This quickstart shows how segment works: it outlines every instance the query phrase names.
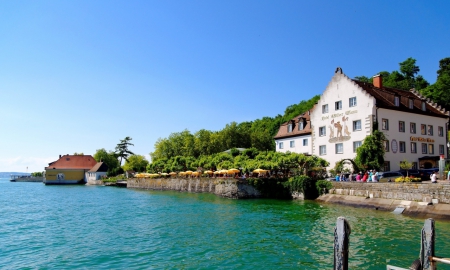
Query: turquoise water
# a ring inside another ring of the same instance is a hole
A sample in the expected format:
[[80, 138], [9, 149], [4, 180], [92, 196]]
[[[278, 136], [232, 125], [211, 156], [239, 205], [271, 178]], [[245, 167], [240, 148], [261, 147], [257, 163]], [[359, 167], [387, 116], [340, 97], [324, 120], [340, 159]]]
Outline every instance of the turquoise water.
[[[165, 191], [147, 191], [108, 187], [70, 186], [46, 186], [41, 183], [15, 183], [0, 178], [0, 268], [5, 269], [333, 269], [333, 234], [337, 216], [346, 216], [352, 227], [350, 242], [350, 269], [386, 269], [386, 264], [407, 267], [418, 257], [420, 246], [420, 232], [424, 220], [379, 211], [321, 204], [307, 201], [249, 200], [234, 200], [224, 199], [211, 194], [194, 194]], [[437, 239], [436, 256], [450, 257], [447, 244], [450, 240], [450, 222], [436, 221]], [[439, 265], [439, 269], [450, 269], [447, 265]]]

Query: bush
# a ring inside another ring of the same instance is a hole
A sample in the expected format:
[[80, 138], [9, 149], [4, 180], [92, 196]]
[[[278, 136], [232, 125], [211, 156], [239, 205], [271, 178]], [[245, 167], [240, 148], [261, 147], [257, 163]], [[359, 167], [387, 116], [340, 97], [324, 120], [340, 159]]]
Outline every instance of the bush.
[[291, 194], [286, 186], [287, 179], [283, 178], [247, 178], [248, 184], [254, 187], [261, 193], [262, 197], [269, 198], [284, 199], [288, 199], [292, 198]]
[[411, 177], [399, 177], [395, 179], [396, 184], [397, 183], [399, 183], [406, 182], [404, 183], [416, 182], [420, 182], [422, 181], [421, 178], [414, 177], [410, 176]]
[[320, 195], [316, 186], [317, 180], [314, 179], [310, 177], [303, 175], [299, 175], [301, 176], [296, 176], [289, 178], [289, 181], [285, 183], [285, 187], [290, 188], [288, 189], [292, 192], [291, 193], [296, 191], [304, 194], [304, 198], [307, 199], [314, 199], [316, 198]]
[[316, 182], [316, 187], [319, 195], [327, 194], [329, 190], [333, 188], [333, 187], [332, 183], [326, 180], [320, 180]]

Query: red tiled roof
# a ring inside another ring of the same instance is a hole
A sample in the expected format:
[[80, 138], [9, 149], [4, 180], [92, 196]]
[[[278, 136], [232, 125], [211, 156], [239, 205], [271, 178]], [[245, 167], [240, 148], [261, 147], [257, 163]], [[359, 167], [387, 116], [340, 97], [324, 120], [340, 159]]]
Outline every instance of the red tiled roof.
[[[447, 118], [449, 116], [435, 106], [426, 101], [426, 111], [423, 111], [421, 106], [422, 100], [427, 101], [416, 92], [414, 91], [408, 91], [392, 88], [382, 86], [382, 88], [376, 88], [373, 84], [359, 81], [357, 80], [351, 80], [354, 82], [369, 94], [375, 98], [377, 107], [406, 112]], [[409, 109], [409, 99], [413, 99], [414, 104], [413, 109]], [[397, 95], [400, 101], [399, 106], [395, 106], [394, 100]]]
[[[310, 112], [311, 111], [309, 111], [295, 117], [287, 122], [283, 123], [280, 127], [278, 131], [278, 132], [274, 138], [276, 139], [293, 137], [294, 136], [308, 135], [311, 134]], [[298, 127], [300, 119], [302, 119], [304, 123], [304, 127], [303, 130], [298, 130]], [[292, 132], [288, 132], [288, 125], [292, 123]]]
[[47, 169], [90, 169], [94, 167], [97, 163], [94, 158], [90, 155], [64, 155], [56, 161], [50, 163], [48, 167], [45, 168]]

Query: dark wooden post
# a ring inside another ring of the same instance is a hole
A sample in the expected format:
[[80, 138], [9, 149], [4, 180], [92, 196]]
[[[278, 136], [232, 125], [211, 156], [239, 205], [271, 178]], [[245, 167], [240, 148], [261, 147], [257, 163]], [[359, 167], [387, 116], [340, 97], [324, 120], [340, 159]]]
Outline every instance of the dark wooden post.
[[349, 238], [351, 230], [350, 226], [347, 220], [343, 217], [338, 217], [335, 229], [334, 237], [334, 270], [348, 270], [348, 260], [349, 242]]
[[435, 223], [433, 219], [429, 218], [430, 219], [425, 220], [424, 226], [423, 226], [421, 234], [421, 249], [419, 259], [420, 257], [421, 265], [423, 270], [436, 270], [436, 265], [431, 258], [435, 256]]

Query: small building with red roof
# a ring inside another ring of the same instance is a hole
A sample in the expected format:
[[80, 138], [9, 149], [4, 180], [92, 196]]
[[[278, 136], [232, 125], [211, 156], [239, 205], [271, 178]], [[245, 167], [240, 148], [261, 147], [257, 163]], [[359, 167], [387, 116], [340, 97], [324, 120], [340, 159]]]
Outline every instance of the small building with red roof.
[[85, 184], [87, 181], [87, 172], [94, 168], [97, 164], [97, 161], [90, 155], [60, 155], [59, 160], [49, 163], [48, 167], [45, 167], [45, 175], [44, 182], [46, 185], [53, 184]]

